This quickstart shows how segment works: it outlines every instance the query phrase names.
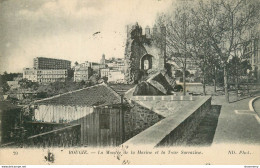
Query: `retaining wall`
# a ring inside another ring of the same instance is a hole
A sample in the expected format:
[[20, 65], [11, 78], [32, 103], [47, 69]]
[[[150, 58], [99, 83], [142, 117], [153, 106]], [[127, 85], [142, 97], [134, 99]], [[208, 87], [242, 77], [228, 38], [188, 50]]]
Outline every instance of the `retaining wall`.
[[198, 126], [202, 119], [211, 109], [211, 96], [201, 96], [192, 107], [188, 106], [183, 108], [171, 115], [163, 119], [135, 136], [124, 143], [124, 145], [133, 145], [137, 146], [140, 145], [144, 145], [152, 147], [163, 146], [169, 146], [174, 145], [185, 144], [185, 142], [192, 133]]

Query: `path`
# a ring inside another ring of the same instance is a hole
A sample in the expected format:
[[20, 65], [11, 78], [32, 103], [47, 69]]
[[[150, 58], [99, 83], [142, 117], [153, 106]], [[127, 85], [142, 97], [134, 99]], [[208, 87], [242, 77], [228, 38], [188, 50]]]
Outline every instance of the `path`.
[[220, 96], [216, 97], [213, 97], [213, 99], [212, 104], [221, 105], [222, 105], [217, 127], [216, 130], [213, 142], [213, 144], [232, 143], [242, 143], [249, 144], [251, 143], [256, 144], [260, 144], [260, 125], [259, 120], [257, 120], [255, 112], [250, 111], [248, 103], [253, 97], [232, 103], [225, 103], [224, 104], [225, 100], [224, 96]]

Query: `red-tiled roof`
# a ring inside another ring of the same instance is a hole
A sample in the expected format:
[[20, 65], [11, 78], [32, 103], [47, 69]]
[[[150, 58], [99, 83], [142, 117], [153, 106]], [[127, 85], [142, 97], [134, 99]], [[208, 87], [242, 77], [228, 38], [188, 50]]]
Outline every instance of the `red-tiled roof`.
[[117, 104], [121, 103], [121, 97], [112, 89], [105, 84], [100, 84], [94, 86], [78, 90], [49, 98], [41, 100], [35, 102], [35, 104], [43, 104], [64, 105], [69, 105], [73, 106], [77, 105], [84, 106], [95, 106], [108, 105]]

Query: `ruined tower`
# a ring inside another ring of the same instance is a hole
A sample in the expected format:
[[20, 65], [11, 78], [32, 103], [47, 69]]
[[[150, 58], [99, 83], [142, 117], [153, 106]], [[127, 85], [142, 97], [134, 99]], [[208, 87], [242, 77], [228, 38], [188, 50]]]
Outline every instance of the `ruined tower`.
[[142, 79], [142, 77], [146, 75], [149, 70], [159, 71], [164, 70], [166, 50], [166, 27], [158, 27], [154, 26], [151, 30], [148, 26], [145, 28], [144, 35], [142, 32], [142, 27], [137, 24], [133, 25], [127, 25], [127, 38], [125, 52], [125, 57], [127, 69], [125, 76], [125, 80], [129, 83], [136, 83]]

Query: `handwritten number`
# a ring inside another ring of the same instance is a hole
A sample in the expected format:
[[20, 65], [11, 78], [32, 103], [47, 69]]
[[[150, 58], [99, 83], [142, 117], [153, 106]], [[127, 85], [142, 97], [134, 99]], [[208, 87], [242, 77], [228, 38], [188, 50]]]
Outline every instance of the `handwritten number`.
[[130, 163], [130, 161], [128, 160], [124, 160], [122, 164], [125, 165], [129, 165]]

